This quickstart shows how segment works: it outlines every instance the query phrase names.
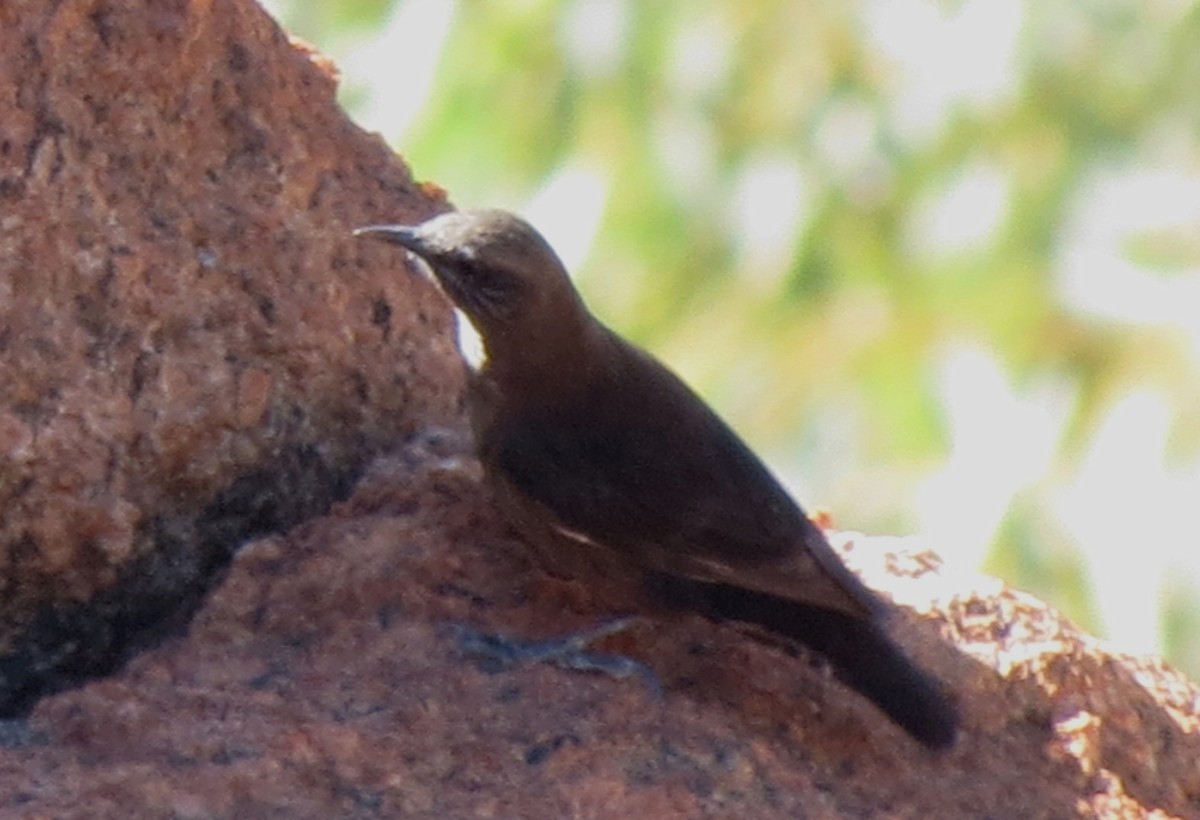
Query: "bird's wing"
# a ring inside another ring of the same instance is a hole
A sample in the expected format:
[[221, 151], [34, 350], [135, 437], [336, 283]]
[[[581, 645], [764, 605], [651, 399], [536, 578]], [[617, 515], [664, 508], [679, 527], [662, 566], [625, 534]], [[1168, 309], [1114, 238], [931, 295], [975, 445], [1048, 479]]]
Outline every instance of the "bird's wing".
[[579, 404], [519, 415], [520, 422], [497, 429], [485, 446], [505, 478], [516, 489], [554, 513], [565, 528], [656, 570], [734, 584], [858, 614], [875, 611], [876, 599], [842, 563], [816, 527], [741, 440], [676, 377], [640, 351], [630, 348], [617, 383], [603, 383], [578, 397]]

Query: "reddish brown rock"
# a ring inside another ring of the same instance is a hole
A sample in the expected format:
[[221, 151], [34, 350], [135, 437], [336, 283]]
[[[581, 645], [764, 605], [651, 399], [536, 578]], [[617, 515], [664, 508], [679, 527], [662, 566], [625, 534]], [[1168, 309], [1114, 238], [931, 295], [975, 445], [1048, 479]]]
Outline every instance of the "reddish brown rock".
[[842, 535], [836, 545], [869, 582], [905, 605], [896, 615], [897, 636], [958, 697], [966, 723], [956, 748], [945, 754], [927, 753], [809, 656], [791, 657], [697, 618], [647, 623], [605, 645], [651, 665], [666, 687], [661, 701], [638, 679], [619, 680], [546, 666], [494, 669], [462, 652], [456, 624], [540, 637], [595, 624], [609, 614], [594, 609], [585, 593], [538, 575], [504, 533], [480, 492], [477, 466], [454, 437], [426, 436], [376, 463], [350, 499], [324, 517], [246, 546], [194, 622], [190, 634], [136, 657], [120, 675], [42, 700], [29, 720], [7, 725], [0, 742], [0, 816], [129, 817], [682, 818], [937, 818], [1200, 817], [1200, 690], [1159, 662], [1113, 653], [1035, 600], [989, 579], [953, 575], [913, 541]]
[[0, 6], [0, 525], [0, 714], [18, 712], [40, 692], [113, 666], [128, 648], [186, 615], [239, 542], [319, 512], [345, 493], [367, 456], [426, 423], [453, 423], [462, 381], [444, 301], [419, 278], [397, 275], [397, 255], [353, 241], [349, 230], [365, 222], [423, 217], [447, 206], [422, 192], [380, 139], [360, 132], [336, 106], [330, 69], [287, 38], [257, 4], [235, 0], [171, 3], [137, 0], [10, 0]]

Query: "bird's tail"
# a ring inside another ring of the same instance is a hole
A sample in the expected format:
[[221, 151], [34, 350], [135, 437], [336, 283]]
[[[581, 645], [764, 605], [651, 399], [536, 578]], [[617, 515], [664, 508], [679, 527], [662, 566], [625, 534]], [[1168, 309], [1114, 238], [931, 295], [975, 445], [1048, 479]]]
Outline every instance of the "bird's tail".
[[819, 652], [830, 661], [837, 678], [876, 704], [893, 721], [928, 748], [946, 748], [954, 742], [958, 720], [956, 710], [935, 681], [910, 661], [875, 621], [731, 585], [707, 583], [674, 577], [657, 579], [654, 585], [665, 603], [681, 608], [698, 610], [714, 620], [737, 622], [768, 633], [765, 637], [801, 644]]

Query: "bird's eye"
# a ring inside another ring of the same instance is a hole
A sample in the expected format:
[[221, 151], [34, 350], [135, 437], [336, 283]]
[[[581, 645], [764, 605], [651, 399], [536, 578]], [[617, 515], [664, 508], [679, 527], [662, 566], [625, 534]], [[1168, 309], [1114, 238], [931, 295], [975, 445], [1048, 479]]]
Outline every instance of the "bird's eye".
[[461, 283], [466, 293], [462, 294], [463, 301], [470, 301], [470, 305], [462, 305], [497, 318], [509, 318], [518, 312], [524, 296], [525, 284], [521, 278], [506, 271], [490, 267], [474, 267], [467, 271]]

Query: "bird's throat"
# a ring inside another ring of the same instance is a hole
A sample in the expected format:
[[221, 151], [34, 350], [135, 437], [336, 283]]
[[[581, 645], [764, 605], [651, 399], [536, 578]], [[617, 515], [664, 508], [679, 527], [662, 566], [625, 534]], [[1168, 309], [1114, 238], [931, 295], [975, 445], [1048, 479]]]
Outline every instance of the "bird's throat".
[[520, 329], [485, 329], [482, 338], [486, 354], [483, 366], [476, 372], [503, 383], [510, 398], [529, 404], [552, 404], [586, 389], [600, 373], [611, 358], [608, 348], [609, 337], [602, 327], [585, 313], [580, 321], [523, 324]]

